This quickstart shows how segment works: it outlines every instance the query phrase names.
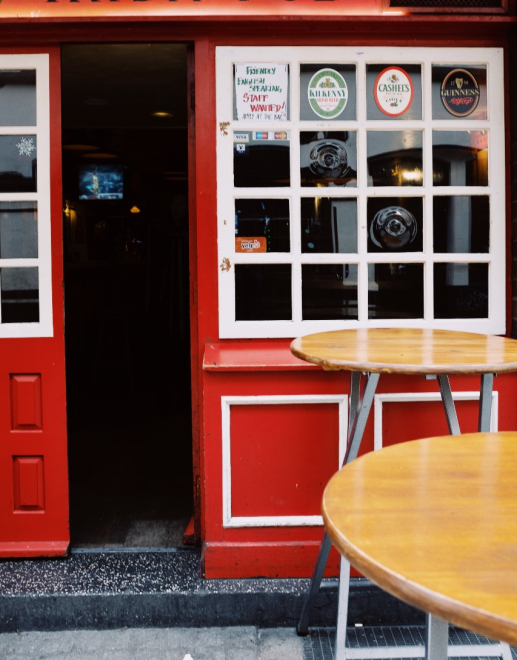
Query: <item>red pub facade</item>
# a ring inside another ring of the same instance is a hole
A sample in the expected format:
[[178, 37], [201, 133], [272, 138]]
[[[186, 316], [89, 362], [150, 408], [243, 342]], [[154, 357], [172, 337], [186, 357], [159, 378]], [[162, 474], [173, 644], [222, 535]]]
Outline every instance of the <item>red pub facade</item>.
[[[114, 501], [139, 509], [140, 523], [193, 515], [191, 535], [201, 546], [206, 577], [310, 576], [323, 530], [319, 506], [324, 485], [339, 466], [345, 450], [349, 383], [343, 372], [325, 372], [290, 355], [289, 344], [294, 337], [324, 330], [360, 327], [427, 327], [512, 335], [512, 171], [515, 147], [514, 2], [500, 0], [2, 0], [0, 11], [0, 557], [63, 556], [73, 544], [96, 546], [86, 521], [96, 517], [115, 529], [106, 513]], [[362, 451], [447, 431], [436, 382], [413, 376], [382, 376]], [[509, 373], [495, 379], [493, 429], [514, 430], [517, 426], [517, 378]], [[451, 378], [462, 430], [475, 431], [479, 385], [475, 377]], [[124, 537], [103, 541], [110, 546], [132, 545], [138, 525]], [[180, 434], [188, 436], [188, 452], [170, 453]], [[152, 514], [146, 501], [158, 486]], [[145, 399], [145, 416], [132, 417]]]

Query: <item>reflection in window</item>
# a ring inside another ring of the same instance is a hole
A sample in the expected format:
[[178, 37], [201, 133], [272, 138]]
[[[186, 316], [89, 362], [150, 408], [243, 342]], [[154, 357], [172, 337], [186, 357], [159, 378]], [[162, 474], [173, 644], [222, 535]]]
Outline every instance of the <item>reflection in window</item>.
[[0, 268], [1, 295], [1, 323], [18, 323], [39, 322], [39, 280], [37, 268]]
[[421, 197], [394, 198], [385, 197], [381, 198], [368, 198], [368, 252], [409, 252], [422, 251], [423, 247], [423, 201]]
[[422, 137], [422, 131], [406, 130], [408, 131], [368, 131], [367, 137], [368, 172], [369, 174], [368, 185], [373, 186], [421, 186], [423, 182]]
[[0, 126], [36, 126], [36, 74], [35, 70], [2, 70], [0, 73]]
[[440, 253], [489, 253], [489, 232], [490, 228], [489, 211], [489, 196], [449, 196], [439, 197], [435, 196], [433, 202], [433, 224], [434, 252]]
[[290, 248], [289, 225], [289, 201], [285, 199], [236, 199], [235, 204], [235, 234], [236, 238], [235, 247], [236, 252], [289, 252]]
[[37, 163], [36, 154], [36, 136], [5, 135], [0, 137], [0, 192], [36, 192], [36, 167]]
[[234, 132], [233, 137], [234, 141], [233, 145], [234, 183], [235, 187], [281, 187], [290, 185], [289, 133], [285, 131], [274, 131], [262, 130], [260, 131], [246, 131]]
[[10, 258], [38, 258], [38, 245], [37, 206], [36, 202], [0, 202], [0, 257], [5, 259]]
[[488, 136], [487, 131], [433, 131], [433, 183], [437, 186], [488, 186]]
[[303, 320], [355, 320], [358, 316], [357, 278], [358, 265], [326, 264], [308, 265], [302, 265], [302, 314]]
[[302, 253], [352, 253], [357, 252], [357, 199], [329, 198], [317, 198], [301, 198], [301, 217]]
[[321, 131], [317, 132], [300, 132], [301, 166], [301, 186], [316, 186], [320, 187], [333, 186], [356, 186], [357, 172], [356, 131]]
[[368, 318], [373, 319], [386, 319], [423, 318], [424, 306], [423, 264], [399, 263], [381, 264], [368, 264]]
[[291, 264], [235, 264], [235, 299], [236, 321], [292, 320], [291, 294]]
[[448, 263], [435, 263], [434, 268], [434, 312], [435, 318], [447, 319], [452, 318], [488, 318], [488, 264]]

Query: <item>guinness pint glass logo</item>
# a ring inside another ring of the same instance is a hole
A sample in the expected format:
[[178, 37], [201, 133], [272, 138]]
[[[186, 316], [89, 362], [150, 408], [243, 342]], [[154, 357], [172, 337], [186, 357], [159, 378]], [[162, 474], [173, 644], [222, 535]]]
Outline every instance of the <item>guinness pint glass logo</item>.
[[462, 69], [455, 69], [446, 76], [441, 87], [441, 98], [444, 105], [448, 112], [456, 116], [465, 117], [471, 114], [476, 108], [479, 102], [480, 96], [480, 92], [478, 84], [475, 78], [469, 71]]
[[414, 92], [413, 83], [408, 73], [398, 67], [390, 67], [383, 70], [378, 76], [375, 83], [374, 91], [374, 95], [377, 106], [384, 114], [395, 117], [404, 114], [410, 107], [412, 103]]
[[342, 75], [333, 69], [327, 68], [319, 71], [314, 74], [311, 79], [308, 86], [308, 100], [313, 111], [320, 117], [324, 119], [331, 119], [340, 115], [345, 108], [348, 100], [348, 87]]

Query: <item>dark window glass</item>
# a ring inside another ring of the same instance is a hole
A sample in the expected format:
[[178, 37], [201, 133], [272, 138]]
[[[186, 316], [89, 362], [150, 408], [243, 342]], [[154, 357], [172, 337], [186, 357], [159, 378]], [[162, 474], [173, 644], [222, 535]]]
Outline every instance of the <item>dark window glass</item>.
[[291, 292], [291, 264], [235, 264], [235, 295], [236, 321], [251, 321], [292, 320]]
[[[422, 118], [421, 66], [408, 64], [393, 65], [383, 64], [371, 64], [367, 66], [367, 118], [370, 120], [389, 120], [393, 121], [408, 120], [418, 120]], [[391, 76], [395, 75], [397, 79], [393, 79], [393, 84], [396, 85], [401, 82], [405, 82], [408, 76], [413, 86], [413, 92], [412, 101], [405, 111], [400, 114], [400, 107], [405, 107], [405, 95], [400, 96], [394, 95], [393, 101], [396, 104], [402, 101], [404, 105], [399, 107], [394, 106], [388, 110], [389, 114], [381, 110], [375, 98], [376, 83], [381, 73], [394, 67]], [[402, 71], [398, 74], [397, 69]]]
[[36, 192], [36, 171], [37, 167], [36, 148], [36, 136], [6, 135], [8, 136], [0, 136], [0, 192]]
[[423, 202], [421, 197], [391, 198], [385, 197], [381, 198], [368, 198], [368, 252], [418, 252], [423, 250], [423, 232], [422, 228]]
[[488, 135], [486, 131], [433, 131], [433, 183], [437, 186], [488, 186]]
[[368, 186], [421, 186], [423, 182], [422, 131], [368, 131], [367, 136], [368, 170], [369, 174]]
[[343, 320], [358, 319], [357, 275], [358, 270], [357, 265], [328, 264], [322, 265], [311, 265], [302, 265], [302, 312], [303, 320]]
[[368, 318], [373, 319], [388, 319], [423, 318], [424, 306], [423, 264], [405, 264], [399, 263], [381, 264], [377, 263], [368, 265]]
[[489, 196], [450, 196], [438, 197], [433, 198], [433, 225], [434, 251], [445, 253], [489, 253], [489, 231], [490, 227], [489, 214]]
[[487, 120], [486, 68], [486, 66], [459, 65], [433, 65], [432, 70], [432, 111], [433, 119], [444, 120], [464, 119], [475, 120]]
[[488, 264], [437, 263], [434, 267], [434, 318], [488, 318]]
[[234, 156], [234, 183], [236, 187], [282, 187], [290, 185], [290, 164], [289, 133], [285, 131], [274, 131], [262, 130], [260, 131], [246, 131], [234, 132], [233, 152]]
[[16, 323], [39, 322], [39, 281], [37, 268], [0, 268], [1, 292], [1, 319], [2, 323]]
[[36, 202], [0, 202], [0, 257], [5, 259], [12, 258], [36, 258], [38, 254], [38, 243], [37, 206]]
[[329, 186], [357, 186], [357, 171], [356, 131], [319, 131], [317, 132], [300, 132], [301, 185], [322, 187]]
[[4, 70], [0, 72], [0, 126], [36, 126], [36, 74], [35, 70]]
[[300, 120], [331, 121], [356, 120], [356, 65], [336, 64], [300, 64]]
[[[236, 252], [290, 252], [289, 222], [289, 201], [284, 199], [236, 199], [235, 204], [235, 220]], [[245, 239], [254, 239], [249, 242]]]
[[330, 198], [301, 198], [301, 217], [302, 253], [357, 253], [357, 199]]

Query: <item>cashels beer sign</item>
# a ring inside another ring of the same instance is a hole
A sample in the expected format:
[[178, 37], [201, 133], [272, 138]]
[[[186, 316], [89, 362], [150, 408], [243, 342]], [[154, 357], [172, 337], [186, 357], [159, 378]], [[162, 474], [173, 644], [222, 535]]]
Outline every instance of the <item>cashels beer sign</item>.
[[378, 76], [375, 83], [374, 92], [374, 98], [379, 109], [385, 114], [394, 117], [404, 114], [410, 107], [413, 100], [414, 90], [413, 83], [408, 73], [401, 68], [393, 66], [383, 70]]

